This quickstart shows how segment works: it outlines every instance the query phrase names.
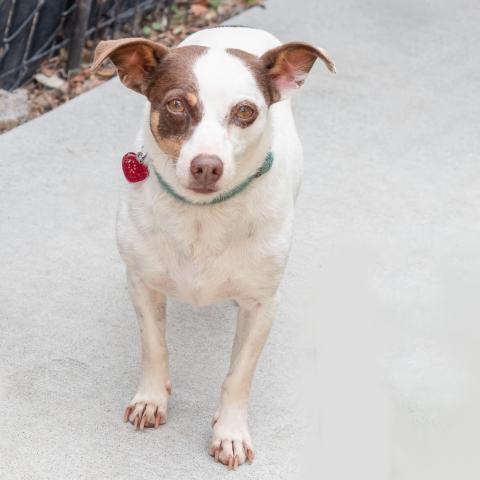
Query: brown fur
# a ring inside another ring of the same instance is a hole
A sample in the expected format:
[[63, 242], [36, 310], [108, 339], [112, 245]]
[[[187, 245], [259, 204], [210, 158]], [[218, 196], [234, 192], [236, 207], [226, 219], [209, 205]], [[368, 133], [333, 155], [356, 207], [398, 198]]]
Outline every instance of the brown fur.
[[91, 68], [91, 72], [95, 72], [106, 59], [110, 58], [117, 68], [120, 80], [128, 87], [140, 93], [145, 94], [150, 79], [153, 71], [168, 51], [168, 49], [162, 45], [146, 39], [140, 38], [126, 38], [128, 39], [102, 41], [96, 48], [94, 62]]
[[[267, 51], [260, 59], [267, 71], [271, 83], [275, 84], [275, 80], [283, 76], [297, 76], [301, 77], [309, 72], [317, 58], [320, 58], [331, 72], [335, 74], [335, 67], [334, 63], [324, 50], [303, 42], [291, 42]], [[301, 80], [296, 83], [300, 86], [304, 81]]]
[[[202, 106], [198, 98], [198, 90], [192, 69], [195, 60], [206, 51], [206, 47], [192, 46], [175, 48], [168, 52], [154, 71], [147, 92], [147, 96], [151, 103], [150, 129], [163, 151], [173, 158], [177, 158], [182, 145], [191, 135], [196, 125], [200, 122], [202, 115]], [[185, 109], [184, 113], [174, 114], [168, 110], [167, 103], [176, 97], [183, 101]]]
[[159, 134], [160, 114], [159, 112], [152, 109], [150, 116], [150, 128], [156, 140], [162, 151], [166, 153], [170, 157], [174, 159], [178, 158], [182, 145], [185, 139], [176, 137], [163, 137]]
[[273, 86], [264, 63], [259, 57], [239, 49], [227, 49], [228, 53], [238, 58], [244, 62], [253, 75], [261, 92], [263, 93], [266, 103], [269, 106], [281, 99]]
[[[120, 79], [126, 86], [146, 96], [151, 101], [150, 128], [161, 149], [174, 159], [178, 158], [182, 145], [192, 134], [202, 117], [202, 106], [198, 96], [198, 90], [193, 72], [193, 64], [208, 48], [199, 46], [188, 46], [169, 49], [152, 41], [141, 38], [101, 41], [96, 50], [92, 71], [97, 70], [103, 61], [110, 58], [117, 67]], [[228, 53], [240, 59], [252, 73], [268, 106], [280, 100], [281, 96], [275, 85], [278, 77], [307, 74], [317, 58], [321, 58], [331, 71], [336, 71], [333, 62], [323, 50], [304, 43], [289, 43], [268, 51], [261, 58], [238, 49], [227, 49]], [[255, 120], [256, 115], [245, 121], [235, 116], [236, 105], [232, 111], [229, 121], [242, 128], [246, 128]], [[173, 99], [180, 99], [185, 107], [183, 112], [172, 112], [167, 105]], [[255, 105], [248, 105], [253, 108], [257, 111]], [[297, 81], [299, 86], [303, 80]]]
[[[120, 79], [126, 86], [146, 96], [151, 101], [150, 127], [154, 136], [162, 150], [175, 159], [179, 154], [182, 145], [191, 135], [195, 126], [200, 122], [202, 111], [202, 106], [198, 99], [197, 87], [192, 69], [195, 60], [207, 50], [205, 47], [195, 46], [180, 47], [173, 49], [169, 49], [152, 41], [140, 38], [131, 38], [100, 42], [95, 52], [95, 58], [91, 70], [96, 71], [105, 59], [110, 58], [117, 68]], [[185, 111], [180, 113], [171, 112], [167, 107], [167, 103], [174, 98], [179, 98], [185, 106]]]

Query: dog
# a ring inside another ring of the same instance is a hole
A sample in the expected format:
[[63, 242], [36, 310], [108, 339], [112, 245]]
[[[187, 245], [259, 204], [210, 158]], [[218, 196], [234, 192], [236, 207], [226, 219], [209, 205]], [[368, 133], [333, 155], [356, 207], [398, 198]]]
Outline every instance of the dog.
[[126, 265], [129, 292], [139, 323], [142, 347], [142, 372], [137, 392], [125, 410], [124, 418], [137, 428], [158, 427], [166, 422], [171, 385], [165, 336], [167, 296], [199, 306], [232, 299], [238, 306], [238, 317], [229, 370], [221, 389], [219, 404], [213, 419], [213, 433], [209, 454], [232, 470], [254, 459], [254, 450], [247, 423], [247, 407], [253, 375], [275, 315], [278, 289], [286, 263], [291, 242], [295, 202], [301, 181], [303, 156], [292, 113], [290, 97], [303, 83], [315, 60], [321, 59], [331, 72], [335, 72], [334, 63], [323, 49], [299, 42], [283, 44], [268, 32], [246, 27], [215, 27], [192, 34], [175, 49], [141, 38], [100, 41], [91, 70], [96, 71], [107, 58], [113, 62], [124, 85], [147, 98], [146, 114], [137, 142], [149, 172], [145, 180], [129, 185], [118, 209], [117, 236], [119, 252]]

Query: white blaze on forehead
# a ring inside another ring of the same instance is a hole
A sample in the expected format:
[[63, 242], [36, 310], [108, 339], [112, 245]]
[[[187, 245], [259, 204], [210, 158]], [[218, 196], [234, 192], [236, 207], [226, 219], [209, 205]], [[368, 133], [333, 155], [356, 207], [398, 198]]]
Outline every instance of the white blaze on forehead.
[[[201, 154], [217, 155], [223, 163], [223, 173], [217, 184], [220, 189], [235, 182], [238, 170], [235, 159], [243, 154], [250, 145], [256, 142], [263, 131], [267, 108], [267, 104], [254, 76], [247, 65], [239, 58], [218, 47], [212, 47], [197, 59], [193, 67], [193, 73], [196, 79], [198, 100], [201, 107], [201, 118], [199, 124], [195, 126], [192, 135], [183, 146], [176, 165], [176, 171], [179, 178], [183, 179], [183, 183], [187, 184], [190, 174], [190, 167], [192, 159]], [[258, 110], [258, 116], [251, 126], [243, 129], [232, 124], [230, 120], [231, 109], [241, 101], [248, 101], [256, 105]]]
[[197, 81], [199, 92], [199, 96], [205, 112], [215, 112], [219, 115], [228, 113], [230, 108], [242, 100], [250, 100], [259, 105], [266, 103], [253, 74], [242, 60], [222, 49], [212, 48], [198, 59], [194, 67], [193, 71]]

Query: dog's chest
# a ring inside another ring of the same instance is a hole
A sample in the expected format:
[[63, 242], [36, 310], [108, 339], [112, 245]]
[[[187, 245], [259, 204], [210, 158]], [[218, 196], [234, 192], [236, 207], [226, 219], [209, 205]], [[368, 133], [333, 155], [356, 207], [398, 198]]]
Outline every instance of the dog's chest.
[[265, 255], [265, 243], [260, 239], [263, 229], [259, 222], [253, 219], [239, 216], [212, 215], [206, 216], [198, 215], [178, 216], [156, 212], [154, 225], [147, 233], [143, 232], [140, 242], [136, 244], [131, 252], [138, 270], [144, 280], [153, 288], [191, 304], [204, 305], [221, 301], [226, 299], [251, 298], [272, 287], [272, 278], [280, 274], [282, 261], [272, 262], [272, 255]]

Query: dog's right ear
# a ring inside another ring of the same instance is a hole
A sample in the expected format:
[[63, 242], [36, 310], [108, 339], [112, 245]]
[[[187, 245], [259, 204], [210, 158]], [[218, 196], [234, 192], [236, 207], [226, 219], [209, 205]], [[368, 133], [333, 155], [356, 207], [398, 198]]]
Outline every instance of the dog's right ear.
[[146, 94], [147, 87], [153, 71], [169, 49], [162, 45], [147, 39], [141, 38], [127, 38], [125, 39], [101, 41], [96, 48], [95, 52], [94, 61], [91, 67], [91, 71], [95, 72], [106, 59], [110, 58], [115, 65], [117, 69], [120, 80], [128, 87], [142, 94]]

